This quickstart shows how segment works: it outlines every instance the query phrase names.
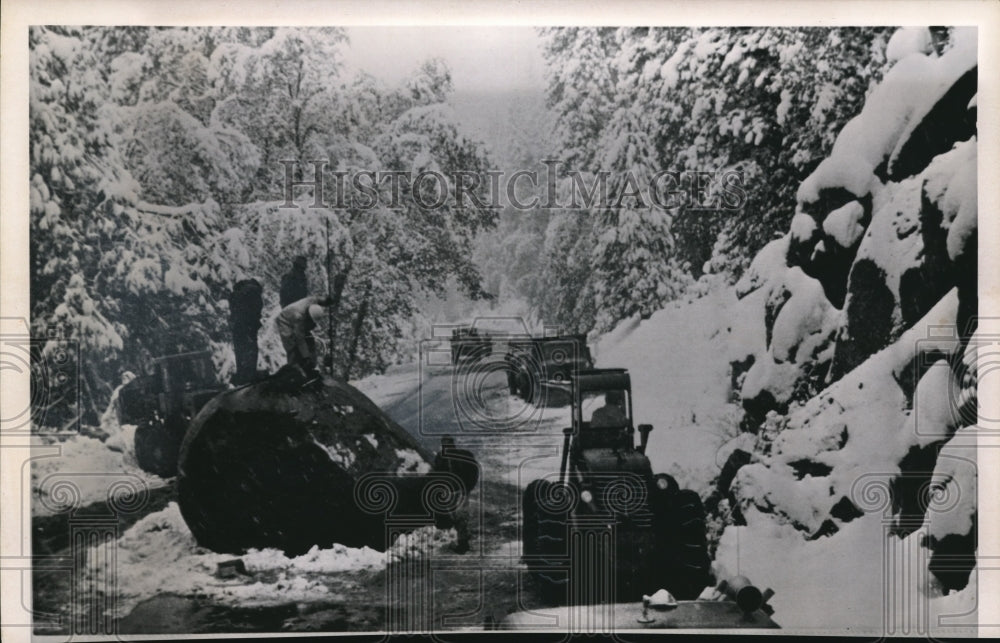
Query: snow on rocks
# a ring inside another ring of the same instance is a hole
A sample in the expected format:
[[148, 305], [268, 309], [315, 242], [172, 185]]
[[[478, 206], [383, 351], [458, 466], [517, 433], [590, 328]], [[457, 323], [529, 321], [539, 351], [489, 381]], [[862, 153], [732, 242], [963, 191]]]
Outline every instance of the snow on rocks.
[[925, 27], [905, 27], [897, 30], [890, 39], [886, 47], [886, 58], [888, 63], [894, 63], [912, 54], [928, 55], [933, 51], [933, 39], [929, 29]]
[[921, 568], [934, 573], [937, 585], [945, 589], [964, 589], [974, 562], [974, 544], [969, 539], [975, 519], [975, 466], [972, 430], [959, 428], [964, 420], [955, 410], [963, 388], [959, 355], [965, 352], [956, 331], [946, 338], [940, 329], [954, 327], [958, 306], [958, 294], [955, 289], [899, 339], [804, 404], [794, 406], [785, 417], [772, 414], [759, 435], [754, 462], [739, 469], [732, 486], [739, 511], [752, 528], [750, 516], [768, 519], [797, 531], [801, 540], [838, 539], [847, 526], [875, 514], [894, 539], [918, 532], [931, 536], [926, 542], [912, 541], [909, 546], [927, 548], [932, 563]]
[[[976, 38], [974, 30], [956, 30], [954, 47], [940, 57], [917, 54], [907, 55], [898, 61], [868, 98], [861, 113], [849, 122], [837, 137], [832, 152], [800, 186], [797, 196], [799, 203], [810, 204], [819, 201], [823, 190], [842, 188], [860, 198], [870, 191], [877, 171], [890, 155], [897, 156], [902, 153], [900, 146], [912, 139], [918, 125], [955, 83], [976, 64]], [[963, 110], [975, 91], [961, 101]]]
[[[833, 369], [834, 376], [842, 375], [879, 349], [898, 338], [901, 332], [921, 318], [945, 293], [964, 279], [975, 279], [975, 265], [965, 267], [972, 275], [963, 275], [954, 261], [962, 256], [965, 245], [975, 249], [976, 223], [976, 143], [974, 139], [956, 145], [952, 150], [937, 157], [920, 175], [887, 185], [875, 200], [872, 220], [859, 247], [847, 284], [844, 326], [838, 341]], [[949, 239], [953, 245], [955, 257], [949, 251]]]
[[765, 328], [763, 349], [753, 354], [753, 362], [742, 384], [740, 394], [745, 409], [760, 421], [769, 410], [785, 408], [795, 394], [803, 388], [822, 380], [829, 365], [831, 342], [839, 323], [839, 315], [826, 298], [820, 283], [796, 267], [778, 274], [780, 278], [772, 278], [766, 291], [763, 314]]
[[914, 95], [914, 106], [907, 125], [888, 159], [886, 174], [893, 180], [920, 173], [936, 155], [946, 152], [954, 142], [966, 140], [976, 132], [975, 110], [969, 111], [969, 104], [977, 92], [977, 30], [973, 28], [955, 28], [951, 38], [952, 46], [939, 57], [932, 57], [928, 77], [924, 79], [923, 90]]
[[863, 206], [857, 201], [853, 201], [833, 211], [823, 221], [822, 228], [827, 237], [832, 239], [843, 248], [851, 248], [860, 240], [865, 231], [863, 220], [865, 212]]
[[[974, 30], [955, 29], [952, 47], [939, 56], [934, 53], [928, 29], [898, 31], [891, 42], [890, 59], [898, 61], [867, 99], [863, 111], [846, 124], [838, 135], [830, 155], [799, 185], [797, 212], [792, 222], [788, 265], [798, 265], [822, 282], [830, 300], [837, 308], [843, 306], [849, 273], [854, 274], [854, 250], [874, 217], [872, 200], [884, 204], [892, 200], [879, 193], [893, 186], [921, 173], [935, 157], [948, 151], [956, 141], [964, 141], [975, 135], [975, 116], [968, 106], [976, 92], [976, 36]], [[857, 274], [859, 282], [879, 281], [881, 274], [868, 265]], [[892, 333], [878, 335], [877, 343], [883, 346], [892, 339]], [[945, 291], [947, 287], [929, 292], [930, 304]], [[920, 208], [905, 205], [903, 211], [918, 217]], [[837, 374], [842, 374], [860, 361], [852, 360]], [[956, 246], [961, 245], [961, 232], [957, 232]], [[924, 305], [911, 322], [928, 308]]]
[[969, 241], [975, 237], [977, 230], [977, 174], [969, 168], [975, 168], [977, 155], [977, 139], [972, 139], [955, 145], [953, 150], [934, 159], [923, 174], [925, 178], [923, 190], [927, 199], [936, 205], [941, 217], [941, 226], [948, 231], [946, 244], [949, 258], [954, 262], [960, 260], [964, 255]]

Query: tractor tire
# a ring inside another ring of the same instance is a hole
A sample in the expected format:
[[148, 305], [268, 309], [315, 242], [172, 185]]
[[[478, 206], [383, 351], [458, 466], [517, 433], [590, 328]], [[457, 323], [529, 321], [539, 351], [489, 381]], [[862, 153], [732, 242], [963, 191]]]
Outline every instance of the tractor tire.
[[547, 497], [553, 483], [545, 480], [538, 480], [529, 484], [524, 493], [525, 519], [525, 530], [524, 534], [526, 562], [538, 585], [540, 597], [547, 604], [559, 604], [565, 602], [569, 579], [568, 571], [563, 568], [567, 560], [567, 535], [568, 511], [554, 511], [537, 499]]
[[705, 512], [702, 502], [697, 493], [691, 490], [679, 490], [673, 499], [674, 536], [671, 540], [673, 547], [672, 558], [675, 589], [670, 590], [678, 600], [692, 600], [697, 598], [707, 585], [712, 584], [711, 563], [707, 546]]
[[536, 480], [529, 483], [522, 496], [522, 556], [531, 569], [534, 557], [538, 555], [538, 504], [536, 498], [536, 490], [538, 485], [546, 481]]

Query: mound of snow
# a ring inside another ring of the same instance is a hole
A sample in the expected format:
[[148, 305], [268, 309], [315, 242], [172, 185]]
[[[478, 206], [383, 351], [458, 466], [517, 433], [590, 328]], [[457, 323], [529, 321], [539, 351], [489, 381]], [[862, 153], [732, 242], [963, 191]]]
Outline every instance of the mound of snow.
[[72, 509], [62, 504], [65, 499], [58, 493], [53, 493], [59, 483], [66, 482], [70, 483], [76, 496], [73, 501], [81, 507], [94, 503], [107, 501], [109, 492], [116, 481], [126, 480], [149, 489], [165, 486], [166, 480], [144, 471], [137, 466], [131, 448], [135, 427], [126, 425], [118, 438], [112, 437], [105, 442], [89, 436], [79, 435], [58, 439], [48, 437], [32, 436], [32, 444], [41, 455], [32, 459], [31, 472], [33, 501], [31, 507], [33, 516], [49, 515]]
[[890, 39], [886, 47], [886, 58], [888, 63], [894, 63], [912, 54], [930, 54], [933, 50], [933, 39], [929, 29], [925, 27], [905, 27], [897, 30]]
[[244, 607], [300, 602], [332, 601], [337, 599], [337, 575], [346, 572], [377, 571], [392, 563], [399, 563], [438, 553], [456, 540], [454, 529], [445, 531], [427, 527], [405, 535], [384, 554], [366, 547], [352, 548], [337, 544], [325, 549], [315, 547], [301, 556], [287, 557], [277, 549], [249, 550], [241, 557], [248, 573], [231, 578], [216, 577], [217, 564], [234, 559], [232, 555], [215, 553], [198, 546], [176, 504], [172, 502], [161, 511], [147, 515], [126, 531], [113, 545], [115, 556], [109, 559], [100, 547], [89, 549], [84, 573], [78, 581], [83, 586], [107, 586], [117, 588], [115, 600], [110, 602], [119, 618], [131, 611], [136, 604], [159, 594], [173, 593], [183, 596], [207, 597], [212, 603]]
[[757, 322], [753, 317], [737, 313], [741, 304], [731, 287], [690, 302], [671, 305], [639, 323], [638, 318], [625, 321], [596, 344], [597, 367], [620, 367], [629, 369], [632, 379], [635, 422], [654, 424], [647, 450], [654, 472], [665, 472], [675, 477], [681, 486], [695, 490], [704, 497], [710, 493], [712, 483], [725, 460], [720, 451], [738, 432], [740, 407], [732, 402], [733, 392], [729, 370], [734, 338], [744, 334], [741, 324]]
[[728, 527], [722, 535], [715, 563], [716, 576], [724, 578], [736, 574], [745, 575], [760, 586], [773, 588], [775, 594], [768, 603], [775, 609], [775, 620], [789, 633], [848, 632], [852, 635], [875, 636], [899, 631], [924, 633], [912, 620], [915, 614], [926, 615], [934, 633], [940, 635], [948, 630], [938, 622], [945, 622], [949, 625], [974, 624], [977, 596], [974, 582], [961, 591], [945, 596], [926, 568], [927, 550], [920, 544], [923, 534], [920, 530], [903, 539], [888, 534], [881, 514], [872, 513], [852, 522], [832, 537], [809, 541], [788, 525], [779, 525], [760, 513], [748, 512], [746, 526]]

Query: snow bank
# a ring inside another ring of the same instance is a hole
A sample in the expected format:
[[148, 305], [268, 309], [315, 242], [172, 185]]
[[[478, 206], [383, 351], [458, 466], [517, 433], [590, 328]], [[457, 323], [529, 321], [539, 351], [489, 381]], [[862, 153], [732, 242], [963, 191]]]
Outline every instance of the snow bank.
[[741, 335], [740, 323], [756, 321], [736, 314], [739, 304], [731, 287], [691, 302], [669, 306], [643, 321], [627, 320], [597, 342], [594, 352], [598, 367], [623, 367], [629, 369], [632, 377], [635, 422], [654, 424], [647, 451], [655, 472], [666, 472], [675, 477], [680, 485], [707, 496], [724, 460], [720, 460], [720, 450], [738, 431], [740, 407], [730, 401], [733, 394], [729, 370], [732, 337]]
[[[927, 550], [920, 544], [924, 533], [918, 531], [903, 539], [888, 534], [881, 514], [870, 513], [848, 525], [833, 537], [809, 541], [789, 526], [776, 524], [768, 516], [750, 511], [746, 526], [728, 527], [723, 534], [717, 552], [715, 571], [721, 578], [741, 573], [762, 586], [774, 589], [776, 594], [769, 602], [775, 609], [775, 619], [785, 631], [815, 634], [826, 632], [865, 636], [875, 636], [894, 633], [927, 634], [926, 623], [938, 636], [948, 630], [939, 624], [957, 625], [970, 622], [957, 617], [974, 612], [977, 599], [975, 582], [964, 590], [945, 596], [926, 568]], [[914, 615], [927, 614], [927, 622], [914, 621]]]
[[[68, 482], [73, 486], [79, 507], [107, 500], [109, 491], [116, 481], [123, 480], [142, 485], [149, 489], [165, 486], [165, 480], [138, 467], [131, 449], [135, 427], [127, 425], [122, 428], [116, 442], [109, 438], [107, 442], [83, 435], [74, 435], [68, 438], [58, 439], [48, 437], [32, 436], [32, 447], [52, 446], [58, 448], [58, 453], [32, 459], [31, 478], [33, 501], [31, 507], [33, 516], [51, 515], [73, 508], [60, 503], [64, 498], [57, 491], [58, 483]], [[117, 443], [122, 450], [112, 449]]]
[[334, 601], [341, 588], [338, 575], [348, 572], [380, 571], [388, 564], [399, 563], [438, 553], [456, 541], [455, 531], [424, 527], [402, 537], [386, 552], [381, 553], [366, 547], [352, 548], [336, 544], [328, 548], [314, 547], [303, 555], [289, 558], [277, 549], [249, 550], [241, 558], [248, 573], [231, 578], [216, 577], [217, 564], [234, 559], [231, 555], [214, 553], [197, 545], [176, 504], [172, 502], [161, 511], [147, 515], [126, 531], [113, 545], [115, 553], [113, 567], [107, 567], [108, 559], [95, 547], [88, 551], [88, 563], [80, 582], [85, 585], [109, 582], [117, 589], [116, 616], [124, 616], [138, 603], [156, 595], [173, 593], [184, 596], [205, 597], [218, 604], [244, 607], [299, 602]]

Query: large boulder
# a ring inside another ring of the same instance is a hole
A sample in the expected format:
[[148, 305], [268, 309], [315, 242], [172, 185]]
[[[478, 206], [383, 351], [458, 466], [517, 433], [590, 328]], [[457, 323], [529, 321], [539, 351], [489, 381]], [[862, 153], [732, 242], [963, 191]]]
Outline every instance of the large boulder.
[[179, 504], [183, 517], [200, 545], [219, 552], [240, 553], [249, 548], [276, 547], [291, 555], [302, 554], [315, 545], [368, 546], [381, 551], [390, 545], [386, 517], [406, 516], [409, 528], [435, 524], [440, 527], [452, 526], [455, 513], [476, 482], [479, 469], [469, 453], [458, 450], [442, 453], [433, 466], [431, 454], [357, 389], [341, 381], [326, 376], [306, 383], [286, 369], [263, 381], [219, 394], [194, 418], [181, 447], [178, 483]]
[[[880, 349], [897, 339], [903, 331], [917, 322], [952, 288], [958, 286], [963, 299], [975, 291], [975, 262], [966, 259], [973, 255], [965, 250], [966, 246], [975, 251], [976, 223], [976, 142], [973, 138], [936, 157], [919, 175], [885, 187], [876, 201], [875, 213], [859, 248], [849, 277], [844, 312], [844, 325], [838, 338], [832, 371], [834, 379], [841, 377]], [[959, 323], [961, 332], [968, 330]]]

